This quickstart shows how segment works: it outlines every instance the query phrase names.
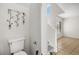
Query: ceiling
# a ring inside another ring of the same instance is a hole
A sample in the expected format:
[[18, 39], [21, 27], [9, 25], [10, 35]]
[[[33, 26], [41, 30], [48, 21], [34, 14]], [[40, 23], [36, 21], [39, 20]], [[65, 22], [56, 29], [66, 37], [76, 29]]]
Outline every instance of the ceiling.
[[57, 5], [65, 12], [59, 15], [60, 16], [64, 18], [75, 16], [79, 16], [79, 3], [58, 3]]
[[[59, 14], [59, 16], [63, 18], [72, 17], [79, 16], [79, 3], [57, 3], [57, 5], [65, 12], [61, 14]], [[22, 5], [26, 7], [26, 6], [29, 7], [30, 7], [31, 3], [19, 3], [17, 4]]]

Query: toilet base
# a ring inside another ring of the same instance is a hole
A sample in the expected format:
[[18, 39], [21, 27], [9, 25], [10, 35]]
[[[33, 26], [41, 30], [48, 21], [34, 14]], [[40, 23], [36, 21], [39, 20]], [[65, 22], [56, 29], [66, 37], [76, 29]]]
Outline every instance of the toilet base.
[[26, 55], [28, 54], [24, 51], [20, 51], [16, 53], [13, 54], [16, 55]]

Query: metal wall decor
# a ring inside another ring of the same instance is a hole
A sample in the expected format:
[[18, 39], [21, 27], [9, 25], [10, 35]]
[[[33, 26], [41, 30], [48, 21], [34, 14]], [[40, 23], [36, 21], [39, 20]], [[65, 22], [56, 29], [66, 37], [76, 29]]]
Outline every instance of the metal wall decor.
[[20, 12], [12, 9], [8, 9], [9, 19], [6, 21], [10, 24], [8, 25], [10, 30], [12, 27], [12, 25], [16, 25], [18, 27], [20, 23], [19, 21], [21, 21], [23, 25], [24, 23], [25, 25], [25, 18], [26, 14], [24, 12]]

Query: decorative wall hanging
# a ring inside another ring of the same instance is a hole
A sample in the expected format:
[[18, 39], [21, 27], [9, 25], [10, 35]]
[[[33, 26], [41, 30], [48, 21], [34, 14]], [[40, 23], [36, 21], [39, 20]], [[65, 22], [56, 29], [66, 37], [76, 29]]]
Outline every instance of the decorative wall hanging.
[[8, 9], [9, 19], [6, 21], [10, 24], [8, 25], [10, 30], [12, 28], [12, 24], [13, 26], [14, 24], [18, 27], [20, 23], [19, 21], [21, 21], [23, 25], [24, 23], [25, 25], [25, 18], [26, 14], [24, 12], [20, 12], [12, 9]]

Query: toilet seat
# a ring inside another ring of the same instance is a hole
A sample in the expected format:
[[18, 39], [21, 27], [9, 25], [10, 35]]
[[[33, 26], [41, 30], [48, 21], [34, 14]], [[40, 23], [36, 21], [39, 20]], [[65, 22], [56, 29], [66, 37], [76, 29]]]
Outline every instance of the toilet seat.
[[16, 55], [26, 55], [28, 54], [24, 51], [20, 51], [16, 53], [13, 54]]

